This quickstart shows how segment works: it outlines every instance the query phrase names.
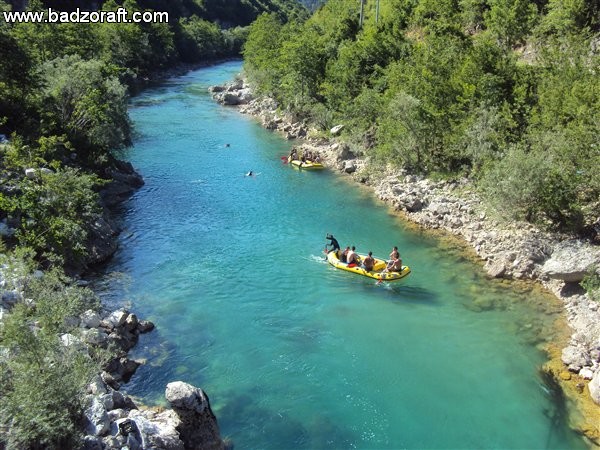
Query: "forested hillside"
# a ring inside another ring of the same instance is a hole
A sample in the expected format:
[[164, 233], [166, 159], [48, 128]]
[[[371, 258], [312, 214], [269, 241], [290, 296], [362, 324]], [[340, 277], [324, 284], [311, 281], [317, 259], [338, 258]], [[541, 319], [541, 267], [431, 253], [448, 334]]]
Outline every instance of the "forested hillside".
[[546, 0], [365, 0], [364, 23], [360, 25], [358, 0], [330, 0], [307, 21], [283, 24], [274, 16], [263, 15], [253, 24], [244, 52], [246, 73], [259, 90], [276, 98], [286, 108], [314, 123], [324, 131], [338, 123], [346, 124], [345, 139], [369, 157], [374, 166], [392, 163], [411, 172], [447, 177], [470, 176], [489, 203], [506, 216], [533, 221], [551, 229], [568, 230], [583, 234], [592, 232], [600, 210], [600, 6], [599, 2]]

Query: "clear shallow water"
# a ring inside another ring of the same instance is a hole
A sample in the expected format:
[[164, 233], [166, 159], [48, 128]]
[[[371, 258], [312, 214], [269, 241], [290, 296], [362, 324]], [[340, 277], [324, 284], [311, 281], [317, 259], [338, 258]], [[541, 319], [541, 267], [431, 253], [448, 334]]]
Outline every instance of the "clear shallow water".
[[[149, 402], [163, 403], [165, 385], [179, 379], [201, 387], [208, 393], [223, 435], [232, 439], [238, 449], [331, 448], [389, 449], [404, 448], [492, 448], [499, 449], [584, 448], [583, 442], [567, 430], [547, 388], [541, 382], [537, 370], [544, 361], [536, 331], [549, 329], [556, 316], [540, 311], [549, 298], [531, 291], [515, 292], [485, 279], [480, 269], [444, 243], [408, 230], [374, 199], [330, 173], [298, 172], [280, 162], [291, 144], [235, 111], [215, 105], [205, 88], [230, 79], [241, 69], [239, 62], [202, 69], [149, 90], [134, 99], [130, 110], [139, 135], [127, 157], [144, 176], [146, 183], [124, 207], [121, 246], [102, 283], [105, 302], [131, 306], [138, 315], [156, 322], [157, 330], [141, 339], [135, 355], [148, 359], [125, 389]], [[356, 245], [358, 250], [385, 256], [395, 244], [414, 271], [404, 283], [378, 286], [372, 280], [332, 269], [322, 256], [326, 232], [334, 233], [342, 245]], [[243, 176], [249, 170], [259, 174], [255, 177]]]

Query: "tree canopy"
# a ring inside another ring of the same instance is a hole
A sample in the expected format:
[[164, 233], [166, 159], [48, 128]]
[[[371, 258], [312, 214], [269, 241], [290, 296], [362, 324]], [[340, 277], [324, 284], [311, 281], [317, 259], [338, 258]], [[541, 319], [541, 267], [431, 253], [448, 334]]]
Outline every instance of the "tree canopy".
[[260, 17], [252, 26], [244, 51], [246, 73], [259, 90], [273, 96], [286, 108], [310, 120], [324, 131], [335, 123], [347, 123], [345, 140], [364, 143], [364, 151], [373, 164], [393, 163], [413, 172], [472, 177], [489, 203], [510, 216], [529, 220], [548, 227], [584, 233], [598, 218], [600, 191], [600, 78], [598, 74], [600, 59], [598, 2], [506, 0], [381, 0], [378, 12], [375, 1], [366, 1], [362, 28], [359, 22], [359, 4], [352, 0], [329, 0], [304, 22], [283, 23], [274, 15]]

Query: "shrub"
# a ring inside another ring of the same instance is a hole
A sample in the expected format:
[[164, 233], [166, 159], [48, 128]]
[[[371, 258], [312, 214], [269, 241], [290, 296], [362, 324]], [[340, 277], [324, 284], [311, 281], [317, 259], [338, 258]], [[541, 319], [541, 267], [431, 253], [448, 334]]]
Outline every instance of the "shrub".
[[598, 272], [598, 268], [596, 266], [592, 266], [584, 278], [581, 283], [581, 285], [586, 291], [590, 298], [595, 301], [600, 302], [600, 276]]
[[99, 361], [74, 346], [66, 346], [58, 339], [61, 333], [76, 333], [68, 318], [98, 304], [92, 293], [87, 289], [65, 284], [69, 280], [57, 269], [50, 270], [40, 278], [23, 275], [23, 269], [32, 266], [25, 261], [4, 259], [3, 265], [13, 276], [10, 280], [22, 286], [24, 301], [17, 303], [6, 317], [0, 331], [0, 346], [3, 350], [0, 360], [0, 425], [6, 432], [0, 436], [0, 447], [3, 443], [9, 449], [42, 448], [54, 449], [63, 448], [76, 448], [79, 437], [78, 431], [83, 412], [85, 388], [100, 367]]

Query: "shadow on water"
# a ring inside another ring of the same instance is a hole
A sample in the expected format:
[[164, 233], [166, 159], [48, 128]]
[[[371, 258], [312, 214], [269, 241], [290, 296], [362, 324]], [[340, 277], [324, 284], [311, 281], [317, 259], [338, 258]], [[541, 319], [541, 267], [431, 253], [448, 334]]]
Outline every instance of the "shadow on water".
[[402, 285], [392, 285], [389, 290], [398, 296], [391, 299], [395, 302], [409, 303], [434, 306], [436, 305], [440, 305], [439, 296], [432, 291], [420, 286]]
[[[252, 441], [259, 442], [263, 441], [265, 436], [269, 436], [270, 442], [276, 448], [296, 448], [300, 449], [329, 448], [352, 448], [359, 437], [353, 431], [335, 423], [328, 417], [318, 414], [309, 418], [305, 421], [296, 419], [292, 417], [294, 410], [293, 405], [286, 409], [276, 410], [259, 406], [260, 393], [258, 388], [255, 392], [248, 392], [231, 397], [225, 406], [217, 411], [223, 435], [232, 440], [234, 445], [238, 444], [245, 447], [252, 447]], [[229, 430], [245, 429], [246, 442], [236, 442], [236, 435], [229, 435]]]
[[560, 444], [566, 441], [566, 433], [576, 434], [562, 426], [568, 419], [568, 408], [566, 398], [562, 389], [552, 374], [540, 369], [539, 374], [541, 381], [543, 390], [550, 399], [550, 406], [542, 412], [549, 420], [549, 427], [545, 444], [544, 449], [548, 449], [561, 448]]
[[379, 295], [394, 303], [405, 304], [425, 305], [432, 306], [440, 305], [439, 297], [436, 293], [421, 286], [405, 284], [401, 282], [395, 283], [376, 283], [362, 284], [362, 289], [365, 293], [369, 293]]

